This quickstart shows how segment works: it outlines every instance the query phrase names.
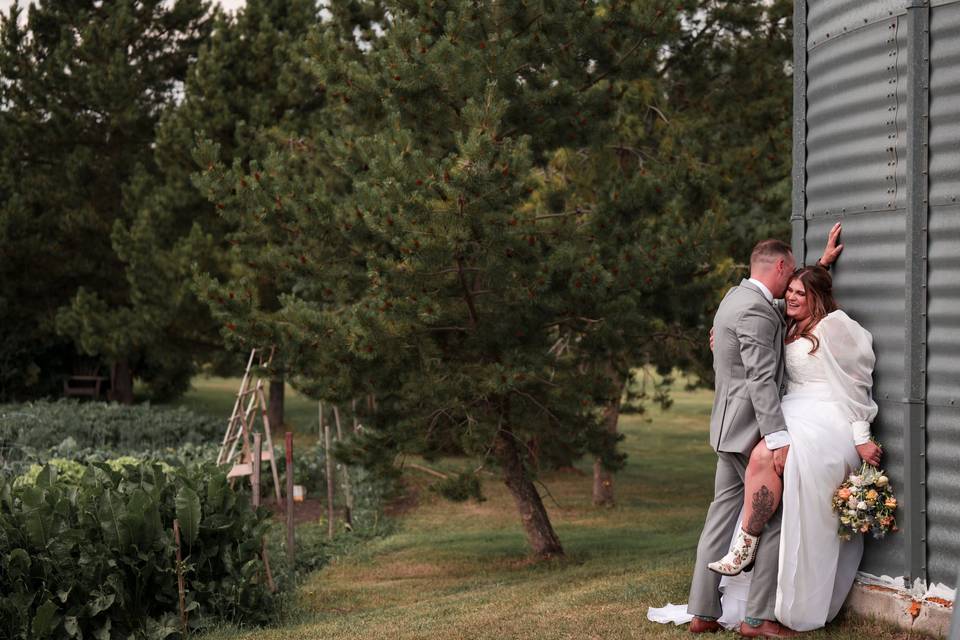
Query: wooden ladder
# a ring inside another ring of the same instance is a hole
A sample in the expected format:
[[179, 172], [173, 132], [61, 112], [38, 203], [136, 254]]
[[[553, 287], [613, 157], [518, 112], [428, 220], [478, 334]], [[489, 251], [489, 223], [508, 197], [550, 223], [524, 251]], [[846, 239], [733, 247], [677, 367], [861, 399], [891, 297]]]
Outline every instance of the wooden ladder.
[[253, 349], [250, 354], [233, 409], [217, 458], [217, 465], [233, 464], [227, 476], [232, 482], [238, 477], [253, 476], [253, 435], [256, 425], [257, 413], [261, 417], [263, 432], [261, 442], [265, 440], [267, 450], [260, 453], [260, 460], [270, 462], [276, 500], [281, 503], [279, 478], [274, 453], [263, 380], [258, 378], [253, 382], [252, 371], [257, 354], [261, 351], [258, 368], [269, 365], [273, 352], [272, 348], [266, 363], [263, 358], [262, 350]]

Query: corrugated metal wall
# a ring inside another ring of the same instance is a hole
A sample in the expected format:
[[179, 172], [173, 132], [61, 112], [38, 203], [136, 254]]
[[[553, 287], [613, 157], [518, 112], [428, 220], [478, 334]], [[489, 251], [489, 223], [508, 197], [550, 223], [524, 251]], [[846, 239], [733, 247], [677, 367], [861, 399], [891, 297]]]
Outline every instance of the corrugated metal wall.
[[930, 29], [929, 256], [926, 456], [927, 460], [928, 572], [930, 581], [948, 583], [955, 578], [960, 564], [960, 201], [960, 45], [960, 1], [931, 8]]
[[819, 252], [834, 221], [843, 221], [845, 251], [835, 271], [835, 291], [842, 306], [873, 333], [877, 358], [875, 396], [881, 409], [873, 430], [885, 445], [885, 465], [901, 494], [901, 533], [876, 545], [869, 540], [862, 569], [868, 572], [954, 585], [960, 560], [960, 37], [960, 1], [927, 3], [920, 0], [797, 0], [795, 15], [795, 56], [794, 245], [798, 253]]

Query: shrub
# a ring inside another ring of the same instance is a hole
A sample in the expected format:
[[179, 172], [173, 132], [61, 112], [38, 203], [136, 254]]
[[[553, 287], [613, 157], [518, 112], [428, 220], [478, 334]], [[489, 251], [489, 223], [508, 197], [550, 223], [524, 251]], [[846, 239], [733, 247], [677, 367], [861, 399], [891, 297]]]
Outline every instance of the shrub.
[[28, 452], [40, 452], [64, 446], [73, 450], [97, 449], [119, 455], [219, 441], [223, 431], [221, 421], [197, 415], [184, 408], [157, 408], [146, 404], [130, 406], [89, 402], [85, 403], [64, 399], [54, 402], [41, 401], [19, 405], [0, 406], [0, 446], [8, 450], [7, 459], [18, 459]]
[[430, 487], [431, 489], [450, 501], [459, 502], [464, 502], [471, 498], [481, 502], [485, 500], [482, 491], [481, 482], [476, 474], [468, 472], [462, 472], [457, 475], [441, 480]]
[[172, 522], [180, 518], [187, 604], [192, 630], [224, 621], [243, 624], [269, 622], [275, 610], [276, 598], [266, 587], [259, 552], [268, 524], [266, 509], [251, 510], [248, 496], [232, 488], [222, 470], [211, 464], [175, 469], [165, 474], [160, 464], [92, 464], [86, 465], [81, 477], [60, 478], [54, 465], [44, 466], [33, 483], [13, 483], [0, 474], [0, 626], [8, 637], [139, 637], [162, 638], [179, 633], [177, 577]]

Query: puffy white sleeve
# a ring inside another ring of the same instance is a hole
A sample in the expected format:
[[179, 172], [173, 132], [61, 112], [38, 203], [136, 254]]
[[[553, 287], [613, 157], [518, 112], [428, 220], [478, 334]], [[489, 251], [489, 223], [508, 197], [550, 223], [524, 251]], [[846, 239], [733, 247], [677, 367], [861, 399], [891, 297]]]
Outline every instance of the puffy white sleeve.
[[878, 408], [872, 396], [873, 373], [875, 362], [871, 334], [841, 310], [833, 312], [821, 320], [817, 328], [817, 335], [820, 340], [820, 349], [825, 364], [826, 376], [835, 398], [841, 405], [851, 425], [856, 445], [864, 444], [870, 440], [870, 424], [876, 416]]

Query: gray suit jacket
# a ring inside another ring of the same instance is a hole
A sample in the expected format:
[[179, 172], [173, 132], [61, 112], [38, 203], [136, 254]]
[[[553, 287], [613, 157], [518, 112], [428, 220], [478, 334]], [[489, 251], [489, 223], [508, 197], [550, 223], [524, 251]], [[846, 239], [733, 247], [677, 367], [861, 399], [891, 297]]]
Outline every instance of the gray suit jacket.
[[757, 286], [744, 279], [740, 285], [730, 289], [722, 301], [714, 318], [715, 345], [713, 355], [716, 393], [711, 417], [710, 436], [711, 446], [717, 451], [748, 454], [763, 435], [786, 429], [780, 403], [784, 385], [784, 340], [785, 320], [778, 307], [768, 301]]

